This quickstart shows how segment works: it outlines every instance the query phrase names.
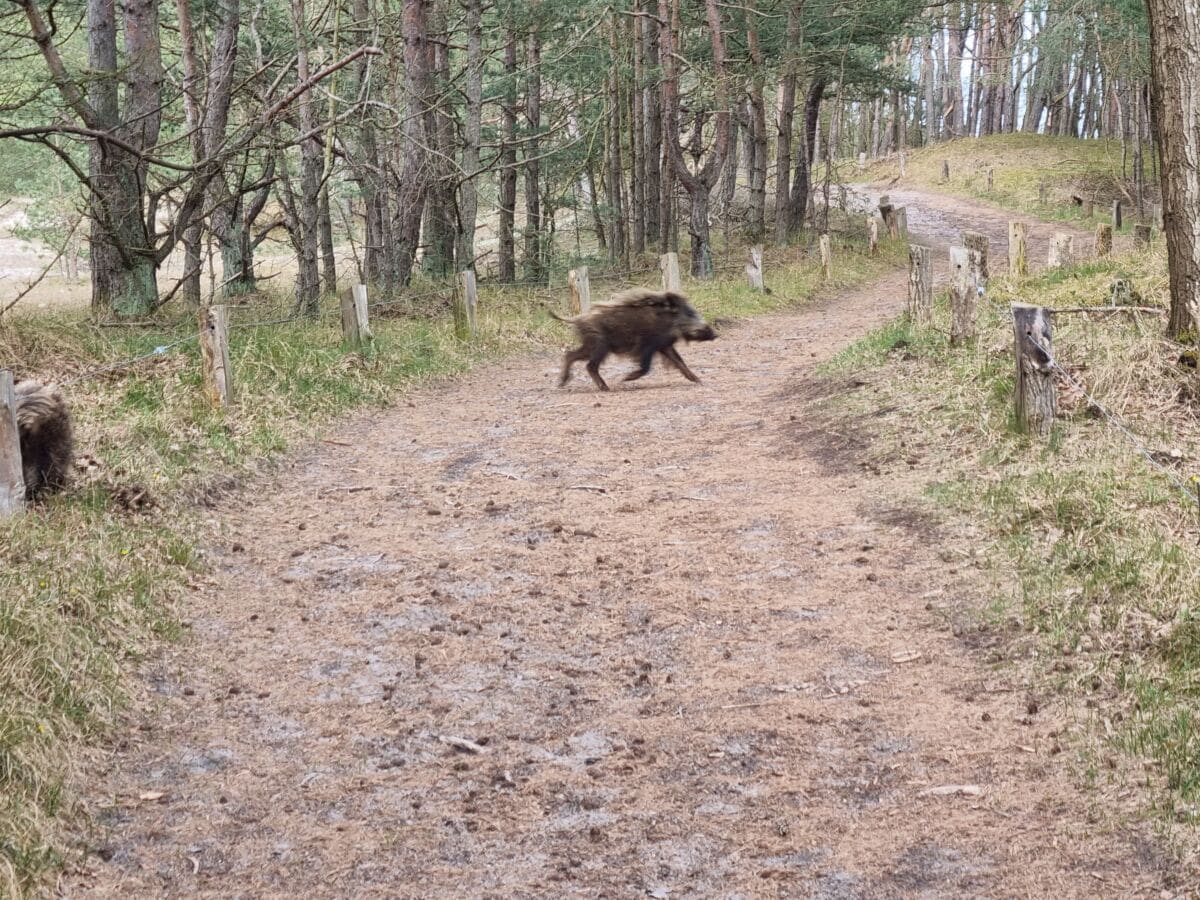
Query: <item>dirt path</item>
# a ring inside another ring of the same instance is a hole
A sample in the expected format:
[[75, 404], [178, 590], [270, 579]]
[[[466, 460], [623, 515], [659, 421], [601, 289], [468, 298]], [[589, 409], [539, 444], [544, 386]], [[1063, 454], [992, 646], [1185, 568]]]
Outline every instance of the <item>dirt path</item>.
[[552, 389], [557, 360], [546, 357], [499, 364], [380, 416], [346, 424], [334, 438], [228, 506], [212, 547], [214, 578], [189, 604], [196, 640], [170, 650], [153, 679], [163, 701], [104, 773], [113, 804], [101, 817], [111, 829], [102, 853], [64, 886], [69, 896], [741, 897], [1076, 896], [1157, 894], [1167, 877], [1141, 833], [1102, 828], [1056, 750], [1054, 712], [1029, 713], [1027, 694], [949, 629], [945, 609], [978, 598], [975, 569], [943, 558], [956, 538], [896, 503], [897, 480], [857, 468], [841, 440], [802, 416], [814, 364], [901, 308], [906, 279], [899, 274], [806, 311], [758, 320], [684, 354], [705, 381], [697, 387], [666, 371], [603, 396], [580, 375], [567, 391]]

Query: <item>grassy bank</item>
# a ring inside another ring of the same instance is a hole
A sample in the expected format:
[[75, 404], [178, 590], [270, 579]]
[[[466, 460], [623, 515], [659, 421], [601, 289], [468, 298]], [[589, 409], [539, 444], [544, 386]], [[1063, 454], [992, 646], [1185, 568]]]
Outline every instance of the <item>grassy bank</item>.
[[[234, 309], [231, 352], [239, 401], [229, 413], [213, 412], [201, 397], [198, 349], [187, 341], [130, 368], [82, 379], [66, 389], [76, 422], [78, 451], [89, 466], [69, 492], [0, 527], [0, 896], [19, 894], [62, 863], [85, 819], [78, 803], [89, 748], [119, 735], [121, 710], [133, 691], [130, 673], [160, 639], [175, 637], [190, 582], [201, 576], [196, 507], [273, 456], [307, 440], [337, 417], [362, 408], [384, 408], [409, 388], [502, 356], [561, 348], [571, 337], [544, 309], [566, 306], [566, 291], [484, 287], [480, 293], [480, 335], [470, 344], [455, 339], [444, 297], [427, 298], [420, 308], [405, 301], [373, 312], [374, 345], [365, 354], [346, 352], [335, 313], [316, 321], [250, 327], [253, 321], [274, 316], [269, 308]], [[14, 317], [0, 321], [0, 358], [21, 377], [71, 378], [190, 336], [191, 320], [138, 330], [108, 329], [62, 315]], [[797, 251], [766, 253], [768, 296], [747, 290], [744, 277], [728, 271], [713, 283], [684, 283], [693, 301], [709, 319], [735, 319], [778, 310], [830, 290], [868, 280], [898, 260], [902, 248], [889, 246], [881, 259], [870, 259], [848, 246], [837, 257], [837, 283], [823, 287], [817, 266]], [[598, 301], [620, 286], [595, 282], [592, 297]]]
[[[1124, 230], [1128, 231], [1137, 219], [1134, 201], [1131, 158], [1124, 158], [1119, 140], [1083, 140], [1040, 135], [1018, 134], [959, 139], [912, 151], [906, 157], [905, 176], [897, 185], [913, 184], [983, 201], [1041, 218], [1078, 222], [1083, 227], [1111, 219], [1111, 200], [1120, 198], [1125, 205]], [[866, 177], [874, 181], [890, 181], [900, 177], [899, 158], [890, 158], [870, 165]], [[1082, 208], [1072, 203], [1071, 194], [1095, 199], [1094, 216], [1088, 220]], [[950, 180], [943, 181], [943, 161], [950, 163]], [[1040, 200], [1040, 185], [1044, 181], [1047, 187], [1045, 203]], [[987, 171], [993, 170], [993, 185], [988, 190]], [[1147, 161], [1147, 183], [1154, 184]]]
[[[928, 490], [917, 502], [983, 526], [995, 596], [978, 614], [978, 627], [1008, 630], [1007, 659], [1031, 665], [1039, 689], [1063, 691], [1080, 718], [1056, 738], [1076, 752], [1082, 774], [1103, 791], [1119, 792], [1133, 782], [1149, 786], [1149, 802], [1165, 821], [1196, 822], [1200, 816], [1200, 515], [1196, 501], [1147, 461], [1129, 438], [1065, 381], [1060, 388], [1060, 420], [1045, 441], [1018, 433], [1013, 416], [1014, 371], [1010, 301], [1069, 307], [1105, 304], [1112, 278], [1131, 278], [1145, 305], [1166, 306], [1165, 255], [1160, 251], [1087, 263], [1071, 271], [1049, 272], [1017, 282], [994, 278], [981, 317], [981, 337], [971, 349], [953, 349], [938, 329], [917, 330], [902, 320], [877, 331], [839, 356], [828, 369], [831, 378], [870, 386], [836, 394], [829, 413], [881, 427], [868, 452], [882, 471], [907, 472], [901, 462], [914, 460]], [[1164, 317], [1063, 314], [1055, 317], [1054, 353], [1072, 376], [1136, 435], [1138, 444], [1185, 481], [1200, 471], [1200, 384], [1188, 349], [1162, 339]], [[938, 322], [949, 321], [943, 306]]]

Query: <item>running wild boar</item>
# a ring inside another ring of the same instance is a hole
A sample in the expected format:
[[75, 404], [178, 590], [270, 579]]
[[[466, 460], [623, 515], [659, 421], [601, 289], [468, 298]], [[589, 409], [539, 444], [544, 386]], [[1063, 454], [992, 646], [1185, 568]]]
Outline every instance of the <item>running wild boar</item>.
[[676, 293], [635, 289], [616, 295], [609, 303], [597, 304], [586, 314], [565, 318], [551, 312], [552, 316], [575, 327], [581, 342], [579, 347], [568, 351], [564, 357], [560, 386], [568, 383], [574, 362], [586, 360], [588, 373], [601, 391], [610, 389], [598, 370], [609, 354], [625, 355], [638, 361], [639, 367], [625, 376], [626, 381], [636, 380], [649, 372], [653, 356], [658, 352], [688, 380], [698, 382], [698, 378], [688, 367], [674, 346], [681, 339], [688, 342], [715, 340], [716, 334], [684, 296]]

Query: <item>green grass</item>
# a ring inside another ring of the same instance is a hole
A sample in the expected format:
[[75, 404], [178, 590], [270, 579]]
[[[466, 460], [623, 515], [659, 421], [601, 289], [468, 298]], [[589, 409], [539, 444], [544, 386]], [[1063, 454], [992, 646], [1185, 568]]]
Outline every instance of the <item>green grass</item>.
[[[1140, 775], [1152, 773], [1150, 804], [1170, 820], [1197, 821], [1200, 804], [1200, 523], [1197, 503], [1147, 462], [1120, 431], [1090, 414], [1086, 400], [1065, 393], [1054, 431], [1044, 441], [1018, 432], [1013, 417], [1013, 369], [1009, 302], [1072, 307], [1105, 304], [1113, 277], [1130, 278], [1145, 304], [1162, 307], [1166, 301], [1165, 260], [1160, 249], [1086, 264], [1017, 281], [994, 277], [980, 317], [981, 335], [973, 347], [952, 349], [942, 331], [949, 315], [941, 297], [934, 329], [920, 330], [901, 319], [871, 333], [825, 364], [829, 375], [853, 374], [873, 384], [874, 392], [853, 392], [825, 401], [852, 416], [895, 407], [899, 412], [871, 421], [885, 427], [872, 451], [882, 461], [919, 448], [930, 483], [923, 496], [909, 498], [985, 526], [996, 590], [984, 606], [1018, 620], [1039, 644], [1040, 671], [1047, 684], [1100, 701], [1100, 717], [1114, 723], [1112, 737], [1091, 736], [1126, 752]], [[1095, 397], [1122, 418], [1150, 451], [1181, 452], [1180, 477], [1200, 473], [1200, 387], [1194, 370], [1178, 364], [1182, 348], [1161, 338], [1164, 317], [1055, 316], [1054, 354]], [[1095, 743], [1083, 742], [1080, 759], [1096, 757]], [[1091, 766], [1095, 778], [1118, 777], [1114, 773]]]
[[[1078, 222], [1083, 228], [1111, 218], [1111, 200], [1121, 198], [1125, 206], [1123, 231], [1129, 231], [1135, 219], [1131, 158], [1124, 161], [1119, 140], [1084, 140], [1041, 135], [1015, 134], [978, 138], [960, 139], [912, 151], [906, 157], [906, 176], [898, 186], [911, 183], [966, 197], [981, 199], [1003, 207], [1049, 219]], [[868, 169], [868, 178], [888, 181], [899, 176], [899, 160], [894, 158], [875, 163]], [[1071, 201], [1071, 193], [1095, 198], [1094, 216], [1089, 221]], [[950, 181], [942, 182], [942, 160], [950, 162]], [[1039, 186], [1044, 179], [1047, 185], [1046, 203], [1039, 202]], [[994, 175], [992, 190], [988, 190], [987, 173], [992, 168]], [[1146, 183], [1154, 183], [1147, 160]], [[1146, 147], [1146, 159], [1150, 159], [1150, 148]]]
[[[100, 466], [65, 495], [0, 526], [0, 896], [19, 894], [39, 883], [71, 854], [68, 831], [79, 819], [80, 762], [87, 748], [111, 733], [117, 712], [129, 699], [129, 672], [155, 642], [179, 634], [177, 614], [198, 571], [198, 519], [191, 502], [230, 478], [245, 477], [271, 457], [313, 437], [324, 425], [355, 410], [386, 407], [414, 385], [461, 373], [480, 363], [509, 355], [561, 348], [572, 335], [546, 313], [546, 307], [566, 308], [566, 290], [483, 287], [480, 292], [479, 336], [469, 344], [458, 340], [443, 305], [431, 316], [402, 303], [371, 320], [376, 340], [363, 354], [346, 351], [333, 309], [317, 321], [232, 330], [230, 347], [238, 401], [230, 411], [211, 410], [202, 395], [198, 349], [190, 342], [130, 369], [86, 380], [67, 388], [80, 451]], [[150, 330], [100, 328], [64, 315], [31, 315], [0, 320], [0, 357], [22, 377], [68, 377], [151, 350], [192, 332], [191, 318]], [[855, 241], [845, 238], [838, 246], [835, 283], [823, 286], [816, 265], [798, 249], [766, 252], [768, 296], [749, 290], [740, 274], [683, 286], [708, 319], [733, 319], [775, 311], [878, 274], [899, 261], [902, 248], [885, 245], [883, 256], [869, 260]], [[128, 489], [148, 490], [160, 507], [148, 512], [127, 512], [115, 498]], [[275, 317], [279, 310], [233, 309], [233, 324]], [[593, 298], [598, 301], [622, 286], [593, 282]]]

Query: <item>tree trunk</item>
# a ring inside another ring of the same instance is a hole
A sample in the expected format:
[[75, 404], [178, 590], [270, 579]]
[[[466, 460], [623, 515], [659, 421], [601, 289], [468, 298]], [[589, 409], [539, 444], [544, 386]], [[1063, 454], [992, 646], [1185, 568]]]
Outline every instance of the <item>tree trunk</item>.
[[631, 25], [633, 64], [633, 81], [629, 94], [632, 163], [631, 168], [631, 183], [632, 203], [631, 207], [632, 253], [643, 254], [646, 246], [645, 181], [645, 130], [642, 88], [645, 79], [644, 64], [644, 40], [642, 35], [645, 19], [641, 16], [634, 16]]
[[[386, 220], [385, 195], [380, 183], [379, 152], [373, 115], [368, 109], [361, 115], [358, 138], [359, 145], [355, 168], [360, 191], [364, 201], [364, 244], [362, 277], [367, 285], [374, 286], [383, 282], [385, 269], [383, 255], [385, 245], [384, 224]], [[368, 44], [372, 31], [370, 27], [371, 13], [369, 0], [355, 0], [353, 7], [355, 38], [360, 45]], [[370, 58], [364, 56], [357, 65], [357, 95], [366, 97], [371, 74]]]
[[451, 98], [450, 89], [449, 36], [443, 10], [437, 3], [432, 3], [431, 36], [426, 43], [428, 80], [425, 107], [425, 136], [431, 150], [427, 155], [430, 177], [425, 207], [422, 269], [436, 279], [449, 278], [455, 269], [454, 255], [458, 229], [455, 208], [455, 180], [453, 172], [454, 148], [454, 121], [448, 107]]
[[[311, 96], [305, 93], [297, 104], [298, 129], [303, 138], [300, 144], [301, 164], [300, 194], [297, 206], [298, 246], [297, 311], [314, 318], [318, 314], [321, 285], [318, 266], [319, 246], [319, 198], [323, 171], [322, 144], [319, 136], [315, 133], [316, 125]], [[303, 83], [310, 77], [306, 18], [304, 0], [292, 0], [293, 33], [296, 44], [298, 82]]]
[[815, 154], [820, 105], [823, 98], [825, 83], [823, 78], [817, 78], [811, 83], [805, 100], [804, 117], [803, 145], [796, 155], [795, 178], [792, 185], [788, 219], [789, 229], [794, 235], [803, 231], [807, 214], [811, 184], [811, 165]]
[[535, 28], [528, 36], [525, 64], [527, 70], [525, 104], [526, 123], [531, 135], [525, 145], [524, 189], [526, 208], [526, 222], [524, 234], [524, 266], [526, 279], [540, 282], [544, 278], [540, 192], [539, 134], [541, 126], [541, 106], [540, 37]]
[[762, 240], [766, 230], [765, 215], [765, 203], [768, 143], [766, 125], [764, 94], [764, 80], [765, 68], [763, 55], [758, 36], [758, 19], [754, 0], [744, 0], [745, 7], [744, 11], [748, 47], [752, 68], [749, 93], [749, 133], [753, 148], [749, 162], [750, 204], [748, 230], [750, 240], [757, 243]]
[[[665, 252], [665, 245], [662, 241], [660, 215], [662, 142], [661, 85], [653, 85], [646, 79], [643, 83], [642, 93], [643, 115], [645, 127], [644, 161], [645, 229], [647, 240], [654, 243], [660, 252]], [[653, 18], [647, 17], [642, 19], [642, 34], [644, 46], [644, 72], [657, 71], [659, 63], [659, 23]]]
[[608, 81], [608, 149], [607, 158], [608, 162], [607, 183], [610, 230], [609, 255], [614, 266], [628, 267], [628, 246], [624, 213], [623, 172], [621, 145], [622, 125], [619, 68], [619, 43], [616, 13], [613, 14], [610, 24], [610, 45], [611, 63]]
[[1200, 70], [1200, 8], [1187, 0], [1146, 0], [1151, 29], [1152, 107], [1159, 140], [1164, 229], [1167, 245], [1171, 299], [1167, 331], [1172, 338], [1190, 337], [1194, 340], [1200, 327], [1200, 126], [1200, 84], [1194, 74]]
[[516, 276], [514, 227], [517, 189], [517, 159], [516, 144], [517, 100], [516, 86], [517, 60], [516, 32], [510, 20], [504, 50], [505, 94], [502, 111], [503, 121], [503, 140], [500, 157], [499, 198], [498, 274], [501, 281], [507, 283], [514, 281]]
[[395, 275], [400, 285], [409, 285], [416, 253], [419, 245], [422, 216], [427, 190], [427, 137], [424, 125], [424, 108], [427, 96], [428, 66], [426, 15], [429, 0], [404, 0], [402, 14], [405, 112], [403, 122], [403, 162], [400, 177], [396, 186], [396, 205], [392, 229], [392, 239], [396, 244]]
[[457, 266], [459, 270], [474, 270], [475, 254], [475, 236], [478, 209], [477, 174], [480, 163], [480, 149], [482, 130], [483, 85], [482, 20], [482, 0], [467, 0], [466, 20], [467, 42], [466, 117], [459, 190], [459, 200]]
[[776, 142], [775, 242], [781, 246], [786, 245], [789, 235], [789, 194], [792, 148], [792, 136], [796, 99], [796, 90], [800, 36], [800, 21], [799, 10], [794, 4], [789, 10], [785, 48], [785, 70], [780, 86], [780, 95]]

